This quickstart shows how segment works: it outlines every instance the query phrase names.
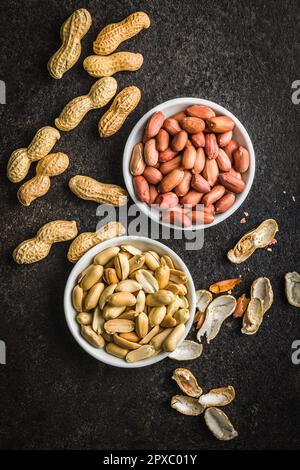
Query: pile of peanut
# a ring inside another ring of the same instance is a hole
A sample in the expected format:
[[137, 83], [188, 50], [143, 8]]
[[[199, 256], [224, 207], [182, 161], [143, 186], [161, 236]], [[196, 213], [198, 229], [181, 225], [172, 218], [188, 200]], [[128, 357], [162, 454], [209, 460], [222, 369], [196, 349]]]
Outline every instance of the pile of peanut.
[[[162, 212], [161, 221], [183, 227], [187, 227], [196, 224], [209, 224], [214, 221], [215, 215], [227, 211], [235, 202], [236, 194], [241, 193], [246, 186], [242, 176], [249, 169], [249, 153], [247, 149], [239, 144], [233, 138], [234, 122], [229, 116], [218, 116], [210, 107], [195, 104], [168, 118], [161, 112], [156, 112], [151, 116], [146, 125], [143, 136], [143, 142], [137, 143], [133, 148], [130, 166], [130, 171], [133, 176], [133, 184], [136, 196], [139, 200], [151, 206], [155, 203]], [[198, 204], [204, 205], [197, 209]]]
[[80, 326], [82, 336], [93, 346], [97, 348], [106, 348], [107, 353], [130, 362], [136, 362], [154, 356], [162, 350], [172, 352], [185, 334], [185, 324], [190, 317], [189, 304], [187, 297], [187, 278], [184, 272], [175, 268], [172, 258], [167, 255], [161, 256], [154, 251], [143, 252], [135, 246], [129, 245], [122, 245], [108, 248], [96, 255], [92, 264], [81, 273], [73, 290], [72, 297], [73, 306], [77, 313], [76, 319]]

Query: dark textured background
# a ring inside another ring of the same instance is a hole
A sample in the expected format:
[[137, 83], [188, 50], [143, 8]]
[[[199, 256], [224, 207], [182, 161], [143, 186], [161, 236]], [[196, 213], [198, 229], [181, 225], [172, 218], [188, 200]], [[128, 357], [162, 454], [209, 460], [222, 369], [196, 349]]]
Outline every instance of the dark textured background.
[[[7, 106], [0, 106], [1, 126], [1, 208], [0, 231], [1, 235], [0, 294], [1, 309], [0, 338], [7, 344], [7, 366], [0, 366], [0, 444], [2, 448], [15, 448], [188, 449], [253, 449], [300, 448], [300, 367], [291, 364], [291, 342], [300, 337], [300, 313], [285, 302], [283, 277], [286, 271], [299, 269], [299, 117], [300, 107], [291, 102], [291, 83], [300, 77], [299, 62], [300, 10], [298, 1], [150, 1], [103, 1], [12, 0], [1, 3], [0, 21], [1, 41], [0, 79], [7, 83]], [[124, 144], [133, 125], [147, 110], [163, 101], [180, 96], [195, 96], [213, 100], [226, 107], [240, 118], [252, 137], [257, 159], [257, 171], [252, 191], [241, 209], [227, 221], [206, 231], [205, 247], [197, 253], [184, 251], [184, 241], [172, 240], [169, 245], [181, 255], [193, 274], [197, 288], [207, 287], [212, 281], [241, 274], [244, 282], [237, 293], [249, 288], [256, 276], [270, 276], [275, 292], [275, 301], [258, 334], [251, 337], [240, 335], [240, 320], [229, 319], [211, 345], [206, 347], [201, 359], [185, 365], [192, 369], [205, 389], [230, 384], [236, 386], [237, 398], [226, 410], [239, 432], [239, 438], [227, 443], [218, 442], [208, 432], [201, 418], [184, 417], [169, 408], [169, 399], [178, 390], [170, 377], [178, 363], [166, 360], [151, 367], [134, 370], [121, 370], [98, 363], [78, 347], [66, 327], [62, 303], [64, 286], [71, 268], [66, 259], [67, 244], [56, 245], [47, 259], [35, 265], [21, 267], [14, 264], [11, 258], [12, 249], [21, 241], [32, 236], [41, 225], [52, 219], [77, 219], [80, 231], [93, 230], [96, 224], [95, 204], [76, 199], [68, 189], [67, 182], [72, 175], [83, 173], [105, 181], [123, 184], [121, 164]], [[152, 27], [122, 45], [120, 49], [143, 52], [145, 59], [143, 68], [134, 74], [124, 73], [116, 76], [120, 88], [134, 83], [142, 89], [143, 97], [139, 106], [118, 134], [107, 140], [100, 141], [97, 134], [97, 123], [102, 111], [92, 111], [77, 129], [64, 135], [54, 149], [70, 154], [71, 166], [65, 174], [53, 179], [50, 193], [27, 208], [21, 207], [16, 198], [17, 187], [4, 178], [9, 154], [16, 148], [28, 145], [37, 129], [52, 122], [68, 100], [87, 91], [94, 80], [82, 70], [82, 59], [91, 53], [92, 42], [99, 30], [110, 22], [119, 21], [135, 10], [144, 10], [151, 16]], [[81, 60], [60, 80], [56, 81], [49, 76], [46, 66], [48, 59], [59, 46], [59, 28], [64, 20], [78, 7], [87, 7], [93, 16], [93, 25], [84, 39]], [[280, 228], [278, 243], [271, 252], [261, 250], [241, 266], [233, 266], [226, 260], [225, 253], [243, 232], [269, 217], [277, 218]], [[244, 210], [250, 213], [247, 225], [239, 225]]]

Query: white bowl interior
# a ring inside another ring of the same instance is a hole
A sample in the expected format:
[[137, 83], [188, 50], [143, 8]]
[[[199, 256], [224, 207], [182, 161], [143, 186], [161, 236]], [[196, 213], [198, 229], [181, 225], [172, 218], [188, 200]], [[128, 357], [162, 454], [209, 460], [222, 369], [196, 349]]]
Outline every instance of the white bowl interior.
[[193, 104], [197, 104], [206, 105], [210, 107], [215, 111], [217, 115], [226, 115], [232, 118], [236, 125], [234, 130], [233, 137], [241, 145], [248, 149], [250, 157], [250, 163], [249, 170], [243, 176], [246, 186], [243, 192], [236, 195], [236, 200], [232, 207], [224, 213], [216, 215], [214, 222], [208, 225], [200, 224], [189, 227], [175, 227], [179, 230], [197, 230], [211, 227], [221, 222], [226, 219], [231, 215], [239, 208], [246, 198], [251, 188], [253, 182], [255, 171], [255, 156], [252, 143], [247, 131], [238, 119], [230, 112], [223, 107], [213, 102], [203, 99], [188, 97], [190, 98], [176, 98], [163, 103], [153, 108], [144, 115], [137, 123], [132, 130], [127, 140], [124, 151], [123, 158], [123, 173], [126, 186], [131, 197], [140, 210], [155, 221], [163, 225], [174, 228], [174, 226], [161, 221], [159, 215], [159, 211], [151, 209], [146, 204], [141, 202], [136, 198], [133, 186], [132, 176], [129, 170], [129, 165], [133, 147], [136, 143], [141, 142], [144, 128], [147, 121], [154, 112], [161, 111], [168, 117], [180, 111]]
[[162, 255], [168, 255], [172, 257], [175, 267], [185, 272], [188, 278], [187, 287], [188, 292], [187, 296], [190, 306], [190, 317], [186, 325], [185, 333], [184, 337], [186, 337], [191, 327], [196, 306], [195, 289], [193, 281], [188, 269], [185, 264], [174, 251], [158, 241], [142, 237], [123, 236], [109, 240], [98, 245], [89, 250], [76, 264], [72, 270], [67, 281], [64, 294], [64, 307], [66, 320], [69, 328], [74, 338], [85, 351], [98, 360], [114, 366], [126, 368], [134, 368], [141, 367], [153, 364], [167, 357], [169, 353], [162, 352], [153, 357], [134, 363], [128, 363], [124, 360], [113, 356], [109, 354], [103, 349], [97, 349], [90, 345], [81, 335], [79, 330], [79, 326], [75, 320], [76, 312], [72, 304], [71, 295], [79, 274], [88, 266], [92, 263], [94, 256], [109, 247], [127, 244], [132, 244], [143, 251], [153, 250]]

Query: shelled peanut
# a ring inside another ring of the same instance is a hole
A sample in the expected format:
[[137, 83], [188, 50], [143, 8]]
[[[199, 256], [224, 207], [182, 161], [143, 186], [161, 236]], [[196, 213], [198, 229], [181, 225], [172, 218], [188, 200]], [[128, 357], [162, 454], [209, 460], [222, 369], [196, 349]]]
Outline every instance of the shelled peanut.
[[162, 350], [169, 352], [174, 351], [185, 334], [185, 324], [188, 320], [190, 315], [189, 304], [187, 297], [187, 278], [184, 272], [175, 268], [173, 261], [169, 256], [161, 256], [154, 251], [143, 252], [135, 246], [127, 245], [121, 245], [108, 248], [96, 255], [93, 260], [93, 264], [89, 266], [80, 274], [72, 293], [72, 301], [76, 314], [76, 319], [80, 326], [82, 336], [93, 346], [99, 348], [106, 347], [106, 352], [129, 362], [134, 362], [148, 358], [157, 354]]
[[234, 203], [237, 195], [245, 189], [244, 174], [248, 171], [250, 160], [248, 150], [237, 142], [233, 137], [235, 123], [229, 116], [217, 116], [213, 109], [207, 106], [195, 104], [168, 118], [161, 112], [155, 112], [149, 119], [145, 127], [142, 142], [137, 143], [133, 149], [129, 168], [132, 175], [135, 194], [140, 201], [150, 205], [156, 204], [161, 212], [162, 221], [175, 225], [188, 227], [197, 224], [209, 224], [213, 222], [216, 215], [227, 211]]

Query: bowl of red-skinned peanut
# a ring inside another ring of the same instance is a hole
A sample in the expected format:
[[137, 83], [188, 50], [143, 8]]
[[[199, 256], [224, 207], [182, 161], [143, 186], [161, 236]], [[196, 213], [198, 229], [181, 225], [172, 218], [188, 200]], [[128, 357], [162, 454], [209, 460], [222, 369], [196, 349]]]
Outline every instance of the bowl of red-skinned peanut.
[[135, 125], [127, 140], [123, 157], [123, 171], [126, 187], [131, 197], [142, 212], [155, 221], [169, 227], [185, 230], [197, 230], [213, 226], [225, 220], [239, 208], [246, 198], [251, 188], [255, 172], [255, 154], [249, 134], [239, 120], [225, 108], [213, 102], [197, 98], [177, 98], [163, 103], [150, 110]]

